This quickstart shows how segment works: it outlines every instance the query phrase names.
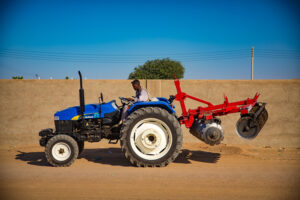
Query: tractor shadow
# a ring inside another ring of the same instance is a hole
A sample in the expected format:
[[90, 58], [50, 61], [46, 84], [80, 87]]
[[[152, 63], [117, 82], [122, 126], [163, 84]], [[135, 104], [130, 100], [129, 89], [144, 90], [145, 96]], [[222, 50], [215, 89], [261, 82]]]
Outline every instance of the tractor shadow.
[[43, 166], [50, 166], [47, 162], [44, 152], [28, 152], [18, 151], [18, 153], [15, 157], [16, 160], [21, 160], [25, 162], [30, 165]]
[[125, 157], [122, 151], [121, 152], [121, 148], [105, 148], [101, 149], [85, 149], [82, 153], [78, 158], [79, 159], [85, 159], [91, 162], [102, 164], [115, 166], [132, 167], [132, 166], [128, 160]]
[[198, 150], [196, 151], [192, 151], [187, 149], [183, 149], [174, 162], [175, 163], [179, 163], [190, 164], [192, 159], [192, 161], [194, 161], [208, 163], [217, 163], [221, 156], [221, 154], [219, 153], [215, 153]]
[[[133, 167], [130, 163], [125, 157], [123, 153], [120, 148], [104, 148], [102, 149], [85, 149], [82, 153], [77, 159], [85, 159], [90, 162], [101, 164], [114, 166]], [[174, 162], [177, 163], [190, 164], [191, 160], [200, 162], [211, 163], [216, 163], [220, 158], [220, 153], [213, 153], [201, 151], [191, 151], [184, 148]], [[21, 160], [25, 162], [30, 165], [41, 166], [52, 167], [48, 163], [45, 156], [44, 152], [25, 152], [19, 151], [15, 158], [17, 160]]]
[[[102, 149], [86, 149], [79, 155], [77, 159], [85, 159], [91, 162], [108, 165], [117, 166], [131, 167], [132, 166], [129, 162], [124, 156], [120, 148], [104, 148]], [[41, 166], [52, 167], [47, 161], [44, 152], [28, 152], [18, 151], [18, 153], [15, 157], [16, 160], [21, 160], [25, 162], [30, 165]]]

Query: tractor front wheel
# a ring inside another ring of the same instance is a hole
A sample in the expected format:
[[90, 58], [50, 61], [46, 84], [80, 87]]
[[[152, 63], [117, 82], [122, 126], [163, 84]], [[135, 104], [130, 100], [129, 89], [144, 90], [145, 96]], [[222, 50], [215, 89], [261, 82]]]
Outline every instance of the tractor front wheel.
[[163, 109], [156, 107], [145, 107], [147, 108], [142, 108], [135, 111], [128, 116], [121, 129], [121, 146], [122, 150], [125, 154], [125, 157], [134, 165], [141, 167], [160, 167], [165, 166], [175, 160], [178, 155], [182, 145], [182, 134], [179, 122], [174, 115]]
[[56, 135], [51, 138], [46, 144], [45, 153], [48, 163], [56, 167], [66, 167], [71, 165], [75, 160], [78, 156], [79, 151], [77, 142], [71, 137], [67, 135], [61, 135]]

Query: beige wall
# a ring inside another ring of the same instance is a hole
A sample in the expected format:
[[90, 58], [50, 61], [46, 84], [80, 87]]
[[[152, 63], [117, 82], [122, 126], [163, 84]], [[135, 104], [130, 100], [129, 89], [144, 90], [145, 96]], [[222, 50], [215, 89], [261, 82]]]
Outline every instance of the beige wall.
[[[230, 101], [244, 100], [248, 97], [253, 97], [256, 92], [262, 93], [259, 101], [267, 102], [267, 109], [269, 113], [269, 119], [259, 136], [253, 140], [244, 140], [238, 137], [235, 132], [235, 124], [239, 117], [239, 114], [233, 114], [222, 117], [222, 125], [225, 131], [225, 138], [223, 143], [230, 144], [243, 144], [269, 146], [281, 146], [300, 147], [300, 80], [257, 80], [253, 81], [241, 80], [181, 80], [182, 90], [190, 95], [198, 97], [216, 104], [224, 103], [223, 95], [226, 94]], [[79, 80], [0, 80], [0, 145], [17, 145], [38, 144], [38, 132], [44, 128], [54, 127], [53, 114], [57, 111], [72, 106], [79, 105], [79, 99], [78, 94], [79, 84]], [[105, 101], [116, 99], [120, 96], [133, 96], [134, 92], [131, 87], [130, 81], [126, 80], [84, 80], [85, 97], [86, 103], [94, 103], [98, 102], [99, 93], [103, 92]], [[174, 83], [172, 80], [147, 80], [147, 86], [148, 90], [152, 96], [161, 96], [168, 97], [172, 94], [176, 94]], [[201, 142], [189, 134], [186, 128], [182, 127], [184, 134], [184, 143]], [[186, 103], [188, 108], [195, 108], [200, 104], [189, 100]], [[175, 103], [177, 114], [181, 114], [180, 106], [177, 102]], [[141, 84], [146, 85], [146, 81], [144, 79]]]

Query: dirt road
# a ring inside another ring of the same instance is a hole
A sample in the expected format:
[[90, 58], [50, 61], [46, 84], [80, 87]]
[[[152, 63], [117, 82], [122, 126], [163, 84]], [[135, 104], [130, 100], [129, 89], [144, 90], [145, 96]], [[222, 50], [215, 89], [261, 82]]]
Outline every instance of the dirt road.
[[223, 199], [300, 199], [300, 149], [292, 148], [287, 149], [270, 147], [233, 146], [223, 145], [215, 147], [210, 147], [203, 144], [185, 144], [181, 153], [175, 162], [164, 168], [137, 168], [130, 165], [123, 155], [118, 145], [112, 145], [103, 142], [95, 144], [88, 144], [87, 148], [71, 167], [65, 168], [55, 168], [48, 165], [44, 157], [43, 148], [37, 146], [15, 147], [0, 150], [1, 171], [0, 178], [1, 182], [0, 187], [1, 199], [102, 199]]

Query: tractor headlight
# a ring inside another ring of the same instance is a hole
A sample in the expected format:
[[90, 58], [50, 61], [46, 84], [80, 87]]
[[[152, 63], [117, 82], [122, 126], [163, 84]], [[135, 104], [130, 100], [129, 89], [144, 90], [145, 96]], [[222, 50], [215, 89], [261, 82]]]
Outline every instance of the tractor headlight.
[[54, 116], [54, 120], [59, 120], [59, 116]]

